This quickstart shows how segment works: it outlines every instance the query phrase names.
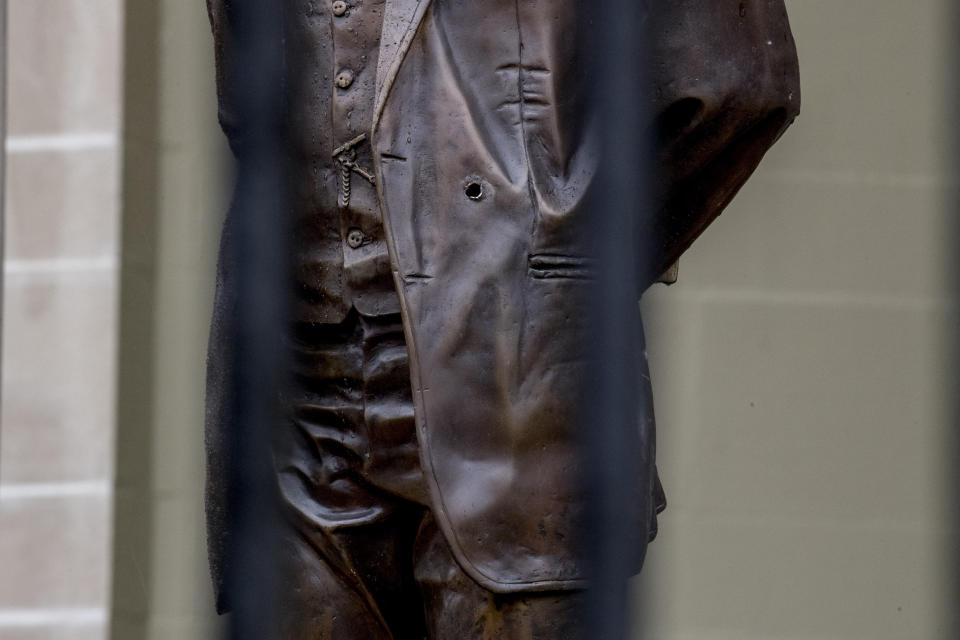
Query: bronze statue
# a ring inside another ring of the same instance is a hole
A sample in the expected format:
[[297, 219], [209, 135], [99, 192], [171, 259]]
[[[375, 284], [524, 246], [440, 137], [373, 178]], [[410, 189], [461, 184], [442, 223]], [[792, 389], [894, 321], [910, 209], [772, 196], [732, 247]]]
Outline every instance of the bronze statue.
[[[287, 518], [285, 557], [295, 582], [284, 594], [283, 637], [301, 640], [406, 638], [577, 638], [583, 571], [577, 550], [582, 498], [577, 482], [577, 397], [584, 376], [579, 301], [591, 275], [579, 229], [588, 221], [583, 205], [598, 159], [582, 116], [587, 89], [579, 3], [556, 0], [283, 0], [285, 76], [276, 80], [286, 104], [284, 140], [293, 168], [296, 309], [288, 331], [296, 384], [284, 400], [289, 417], [276, 427], [275, 476]], [[645, 287], [666, 272], [731, 199], [799, 110], [797, 57], [782, 0], [650, 0], [652, 81], [658, 139], [656, 252], [642, 269]], [[208, 518], [213, 579], [220, 581], [223, 528], [220, 446], [231, 430], [223, 408], [223, 381], [229, 370], [230, 275], [221, 264], [211, 338], [208, 398]], [[221, 122], [233, 145], [241, 144], [244, 128], [233, 107], [230, 0], [207, 0], [216, 46]], [[637, 504], [665, 505], [659, 483], [647, 481], [653, 457], [638, 449]], [[624, 504], [624, 516], [643, 520], [652, 540], [657, 516]], [[640, 418], [639, 434], [653, 433], [652, 415]], [[636, 561], [638, 571], [647, 540], [639, 540]]]

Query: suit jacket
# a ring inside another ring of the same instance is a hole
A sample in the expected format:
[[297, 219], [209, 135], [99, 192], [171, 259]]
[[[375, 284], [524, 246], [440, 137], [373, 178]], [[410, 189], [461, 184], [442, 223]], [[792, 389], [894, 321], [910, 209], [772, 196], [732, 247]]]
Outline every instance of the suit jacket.
[[[431, 492], [432, 510], [459, 563], [478, 583], [496, 592], [566, 589], [583, 586], [579, 533], [583, 520], [584, 497], [579, 482], [582, 394], [589, 363], [582, 305], [591, 282], [584, 226], [590, 224], [589, 196], [601, 152], [584, 114], [587, 67], [577, 3], [535, 1], [387, 0], [377, 74], [375, 115], [371, 127], [375, 179], [406, 333], [422, 463]], [[650, 5], [653, 62], [651, 68], [659, 166], [655, 182], [659, 211], [646, 230], [659, 238], [650, 261], [641, 267], [646, 282], [672, 264], [726, 205], [799, 110], [797, 58], [782, 0], [651, 0]], [[656, 492], [652, 415], [638, 415], [636, 431], [630, 434], [637, 464], [633, 501], [624, 506], [624, 516], [653, 531], [650, 509]], [[226, 347], [215, 335], [211, 345], [213, 378], [221, 379]], [[211, 442], [230, 429], [215, 406], [207, 417]], [[306, 0], [285, 0], [307, 19]], [[645, 368], [640, 337], [635, 358]], [[649, 385], [637, 391], [649, 397]], [[207, 508], [217, 514], [216, 499]]]

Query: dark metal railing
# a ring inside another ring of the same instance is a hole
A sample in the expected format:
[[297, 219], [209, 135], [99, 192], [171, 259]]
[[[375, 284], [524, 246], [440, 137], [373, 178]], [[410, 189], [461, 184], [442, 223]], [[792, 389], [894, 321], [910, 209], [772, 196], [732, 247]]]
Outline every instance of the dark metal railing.
[[646, 544], [643, 522], [629, 516], [635, 506], [649, 514], [650, 505], [635, 505], [638, 461], [630, 439], [647, 400], [640, 392], [637, 357], [642, 333], [638, 323], [638, 301], [641, 284], [637, 265], [642, 265], [648, 239], [640, 237], [641, 221], [647, 214], [649, 156], [644, 95], [647, 58], [645, 50], [645, 3], [634, 0], [603, 0], [588, 7], [593, 20], [591, 69], [593, 108], [599, 120], [599, 147], [603, 151], [593, 196], [589, 204], [598, 271], [595, 289], [584, 310], [593, 337], [589, 347], [593, 364], [582, 421], [583, 480], [588, 491], [585, 548], [591, 588], [587, 592], [585, 627], [593, 640], [625, 640], [631, 627], [628, 581], [634, 571], [637, 544]]
[[277, 535], [279, 530], [271, 449], [271, 427], [278, 422], [280, 393], [285, 373], [281, 335], [289, 304], [287, 279], [290, 236], [287, 226], [282, 143], [282, 99], [273, 82], [282, 68], [281, 8], [276, 0], [232, 0], [231, 30], [235, 38], [237, 73], [235, 80], [237, 117], [243, 124], [243, 135], [237, 148], [238, 176], [227, 224], [230, 236], [226, 260], [237, 290], [233, 320], [233, 361], [230, 399], [231, 440], [228, 445], [227, 542], [223, 596], [232, 606], [226, 636], [232, 640], [262, 640], [280, 637], [275, 623], [281, 582]]

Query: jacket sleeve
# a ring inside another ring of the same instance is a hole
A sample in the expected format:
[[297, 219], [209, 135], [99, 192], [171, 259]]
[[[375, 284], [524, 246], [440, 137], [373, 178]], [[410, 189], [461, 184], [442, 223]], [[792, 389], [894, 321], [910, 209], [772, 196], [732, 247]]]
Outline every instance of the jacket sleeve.
[[656, 240], [658, 250], [651, 268], [654, 276], [668, 269], [730, 202], [770, 148], [799, 113], [800, 90], [797, 54], [783, 0], [770, 0], [740, 4], [710, 0], [656, 0], [651, 15], [652, 50], [651, 81], [655, 90], [654, 107], [656, 142], [655, 211], [650, 232]]
[[238, 90], [235, 39], [232, 26], [235, 21], [232, 0], [207, 0], [207, 8], [213, 36], [215, 56], [217, 97], [218, 101], [218, 117], [221, 127], [226, 135], [234, 154], [238, 155], [241, 144], [243, 128], [236, 96]]
[[[205, 429], [206, 465], [205, 511], [206, 515], [208, 560], [219, 614], [231, 610], [224, 590], [225, 565], [229, 536], [227, 506], [228, 502], [229, 440], [231, 403], [229, 393], [232, 374], [233, 311], [235, 307], [232, 280], [226, 257], [229, 253], [231, 218], [228, 214], [221, 238], [216, 280], [216, 289], [209, 337], [207, 361]], [[216, 76], [220, 123], [230, 142], [232, 150], [236, 155], [240, 145], [239, 125], [234, 107], [229, 20], [230, 0], [206, 0], [213, 33], [216, 65]]]

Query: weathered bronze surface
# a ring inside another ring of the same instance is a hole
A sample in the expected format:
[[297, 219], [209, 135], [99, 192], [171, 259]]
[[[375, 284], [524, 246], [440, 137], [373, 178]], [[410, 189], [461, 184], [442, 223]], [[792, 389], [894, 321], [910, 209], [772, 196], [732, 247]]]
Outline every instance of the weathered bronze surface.
[[[288, 331], [296, 385], [284, 399], [288, 417], [275, 427], [277, 485], [288, 520], [285, 560], [295, 581], [284, 597], [284, 638], [576, 638], [583, 576], [578, 544], [583, 500], [578, 480], [578, 403], [585, 373], [583, 295], [592, 275], [583, 230], [591, 218], [585, 202], [600, 157], [585, 113], [590, 83], [581, 3], [553, 0], [283, 0], [285, 71], [275, 87], [284, 94], [295, 222], [295, 312]], [[651, 0], [651, 89], [658, 159], [655, 197], [659, 211], [646, 231], [656, 237], [655, 252], [638, 268], [645, 288], [666, 271], [724, 208], [798, 112], [800, 101], [796, 53], [782, 0]], [[229, 265], [221, 262], [211, 337], [208, 394], [208, 521], [212, 572], [219, 588], [225, 532], [222, 451], [230, 430], [224, 388], [230, 371], [232, 283]], [[235, 149], [242, 147], [244, 129], [232, 96], [238, 71], [232, 64], [229, 0], [208, 0], [216, 47], [221, 122]], [[658, 481], [650, 487], [649, 468], [637, 468], [636, 504], [664, 504]], [[637, 465], [654, 464], [638, 448], [654, 428], [652, 416], [638, 416]], [[652, 539], [657, 518], [625, 503], [624, 518], [639, 518]], [[647, 540], [637, 540], [637, 570]], [[223, 245], [231, 240], [228, 214]]]

